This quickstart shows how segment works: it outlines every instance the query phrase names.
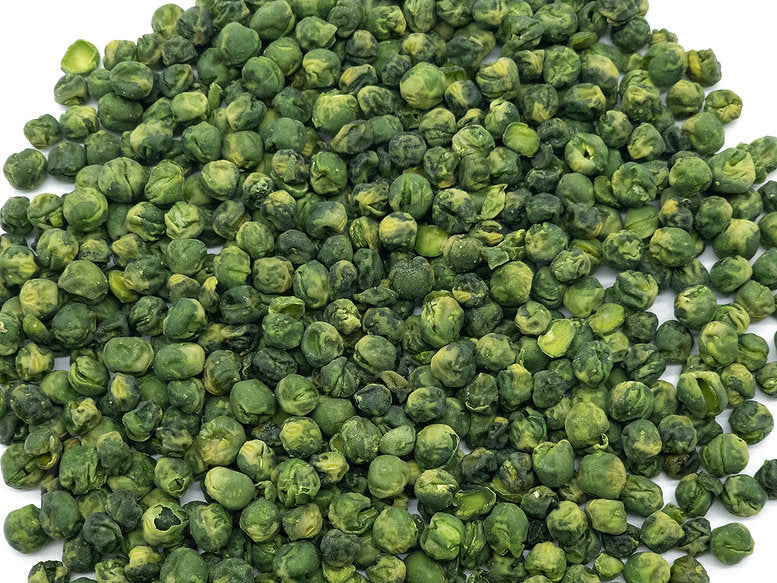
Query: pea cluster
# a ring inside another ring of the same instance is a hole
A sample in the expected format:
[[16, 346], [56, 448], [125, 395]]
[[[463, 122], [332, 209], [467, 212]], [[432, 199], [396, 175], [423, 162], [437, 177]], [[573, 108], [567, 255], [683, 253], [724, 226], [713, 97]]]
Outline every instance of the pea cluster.
[[[737, 521], [714, 528], [704, 516], [716, 500], [734, 517], [751, 517], [777, 496], [777, 459], [747, 476], [748, 448], [771, 433], [775, 421], [755, 394], [777, 395], [777, 362], [768, 362], [768, 345], [748, 325], [774, 315], [777, 284], [777, 184], [766, 178], [777, 166], [777, 137], [765, 137], [724, 150], [724, 126], [741, 116], [742, 101], [733, 91], [715, 88], [722, 70], [712, 50], [685, 50], [668, 30], [652, 30], [645, 18], [648, 0], [198, 0], [191, 9], [167, 3], [154, 13], [148, 35], [110, 42], [102, 53], [82, 39], [67, 49], [53, 96], [67, 111], [29, 121], [23, 131], [32, 147], [8, 157], [3, 172], [14, 189], [35, 191], [49, 175], [73, 184], [70, 193], [10, 197], [0, 211], [0, 434], [2, 479], [13, 488], [40, 488], [41, 501], [8, 513], [3, 532], [12, 548], [30, 554], [53, 540], [63, 541], [62, 560], [41, 562], [30, 571], [29, 583], [68, 583], [72, 574], [94, 573], [97, 583], [591, 583], [623, 577], [627, 583], [709, 583], [698, 556], [709, 552], [727, 566], [754, 552], [749, 530]], [[674, 319], [661, 322], [650, 308], [665, 290], [674, 293]], [[654, 480], [662, 472], [678, 482], [671, 502]], [[662, 380], [668, 364], [683, 365], [677, 384]], [[709, 246], [720, 259], [708, 270], [697, 258]], [[674, 549], [684, 554], [670, 565], [662, 554]], [[613, 285], [603, 285], [605, 270], [616, 273]]]

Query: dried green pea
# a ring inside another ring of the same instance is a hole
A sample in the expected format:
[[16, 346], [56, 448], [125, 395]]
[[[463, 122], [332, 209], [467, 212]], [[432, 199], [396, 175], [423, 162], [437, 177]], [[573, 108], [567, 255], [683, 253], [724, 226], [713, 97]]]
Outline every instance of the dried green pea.
[[39, 508], [31, 504], [12, 511], [7, 516], [4, 523], [4, 533], [7, 541], [15, 550], [25, 553], [31, 553], [36, 551], [42, 547], [48, 540], [48, 536], [42, 529], [38, 517]]
[[744, 525], [737, 523], [730, 523], [717, 528], [713, 529], [710, 539], [710, 549], [713, 555], [722, 563], [726, 565], [732, 565], [738, 563], [753, 552], [754, 544], [748, 529]]
[[45, 157], [39, 151], [32, 149], [28, 149], [12, 155], [6, 160], [3, 170], [6, 178], [13, 187], [19, 190], [31, 190], [37, 188], [42, 183], [45, 178], [47, 167], [47, 162]]
[[649, 581], [668, 583], [671, 575], [670, 566], [661, 555], [651, 552], [644, 552], [642, 553], [636, 553], [627, 559], [623, 573], [624, 577], [628, 583], [646, 583]]
[[767, 408], [757, 401], [747, 400], [737, 404], [732, 413], [729, 422], [733, 432], [744, 440], [749, 444], [757, 443], [764, 439], [771, 431], [773, 427], [773, 419], [771, 414]]

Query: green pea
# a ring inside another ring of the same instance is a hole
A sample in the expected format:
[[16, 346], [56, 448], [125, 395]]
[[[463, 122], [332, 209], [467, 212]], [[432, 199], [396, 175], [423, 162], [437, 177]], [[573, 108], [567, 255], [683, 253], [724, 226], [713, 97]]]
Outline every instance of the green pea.
[[730, 523], [713, 529], [710, 539], [710, 549], [714, 556], [722, 563], [726, 565], [733, 565], [739, 563], [753, 552], [754, 544], [748, 529], [743, 525], [739, 523]]

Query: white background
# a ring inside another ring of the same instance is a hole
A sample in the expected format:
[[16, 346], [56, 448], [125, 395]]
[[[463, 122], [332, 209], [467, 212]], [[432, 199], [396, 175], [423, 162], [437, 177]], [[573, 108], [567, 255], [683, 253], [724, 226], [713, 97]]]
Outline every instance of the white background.
[[[61, 56], [72, 41], [83, 37], [102, 49], [112, 39], [133, 39], [150, 30], [150, 16], [164, 0], [39, 0], [34, 2], [3, 2], [3, 33], [0, 38], [0, 162], [13, 152], [29, 147], [21, 132], [25, 122], [44, 113], [59, 115], [61, 109], [53, 100], [52, 88], [61, 74], [59, 67]], [[713, 48], [723, 65], [723, 79], [718, 87], [733, 89], [744, 99], [743, 118], [727, 127], [727, 146], [752, 140], [766, 134], [777, 134], [777, 117], [774, 113], [777, 72], [774, 65], [777, 4], [763, 0], [652, 0], [648, 19], [654, 28], [668, 28], [679, 35], [679, 42], [687, 49]], [[749, 527], [756, 541], [755, 554], [736, 567], [724, 568], [709, 555], [702, 558], [713, 583], [727, 583], [747, 579], [766, 583], [775, 581], [774, 550], [777, 539], [777, 502], [770, 502], [757, 517], [742, 520], [729, 516], [718, 503], [708, 517], [715, 526], [734, 520], [742, 521]], [[59, 558], [60, 548], [52, 543], [34, 556], [24, 556], [12, 550], [0, 538], [0, 564], [4, 580], [13, 583], [26, 581], [29, 568], [39, 560]], [[22, 492], [0, 485], [0, 520], [10, 510], [29, 503], [39, 504], [39, 492]], [[764, 459], [777, 457], [777, 436], [777, 432], [751, 450], [751, 462], [745, 472], [753, 474]], [[773, 335], [777, 329], [776, 320], [771, 317], [751, 329], [767, 339], [772, 348], [771, 361], [775, 358]], [[671, 318], [671, 299], [663, 296], [656, 308], [662, 319]], [[67, 185], [50, 180], [39, 189], [60, 194], [67, 192]], [[0, 204], [9, 196], [18, 194], [0, 177]], [[768, 405], [777, 417], [777, 403], [761, 393], [757, 398]], [[663, 481], [666, 502], [673, 502], [673, 485]], [[194, 4], [193, 0], [180, 3], [185, 9]]]

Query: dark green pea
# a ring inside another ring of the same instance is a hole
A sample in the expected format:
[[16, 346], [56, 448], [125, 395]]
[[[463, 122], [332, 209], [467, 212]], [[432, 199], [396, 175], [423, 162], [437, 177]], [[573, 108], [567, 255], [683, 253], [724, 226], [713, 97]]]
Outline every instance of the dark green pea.
[[750, 400], [743, 401], [736, 406], [732, 412], [729, 422], [733, 432], [749, 444], [754, 444], [759, 442], [765, 438], [772, 430], [774, 424], [772, 416], [768, 409], [763, 404]]
[[710, 549], [715, 558], [725, 565], [733, 565], [739, 563], [753, 552], [754, 544], [749, 531], [745, 526], [739, 523], [730, 523], [713, 529], [710, 539]]
[[4, 532], [6, 539], [11, 547], [20, 552], [25, 553], [32, 553], [40, 549], [49, 540], [48, 536], [43, 530], [40, 522], [38, 518], [39, 509], [35, 506], [31, 504], [9, 512], [4, 523]]
[[41, 185], [45, 177], [48, 166], [45, 156], [36, 150], [32, 149], [27, 149], [12, 155], [6, 160], [3, 170], [6, 178], [13, 188], [20, 190], [32, 190]]
[[774, 497], [775, 489], [774, 491], [775, 465], [773, 460], [766, 460], [755, 474], [755, 478], [767, 494], [770, 499]]

